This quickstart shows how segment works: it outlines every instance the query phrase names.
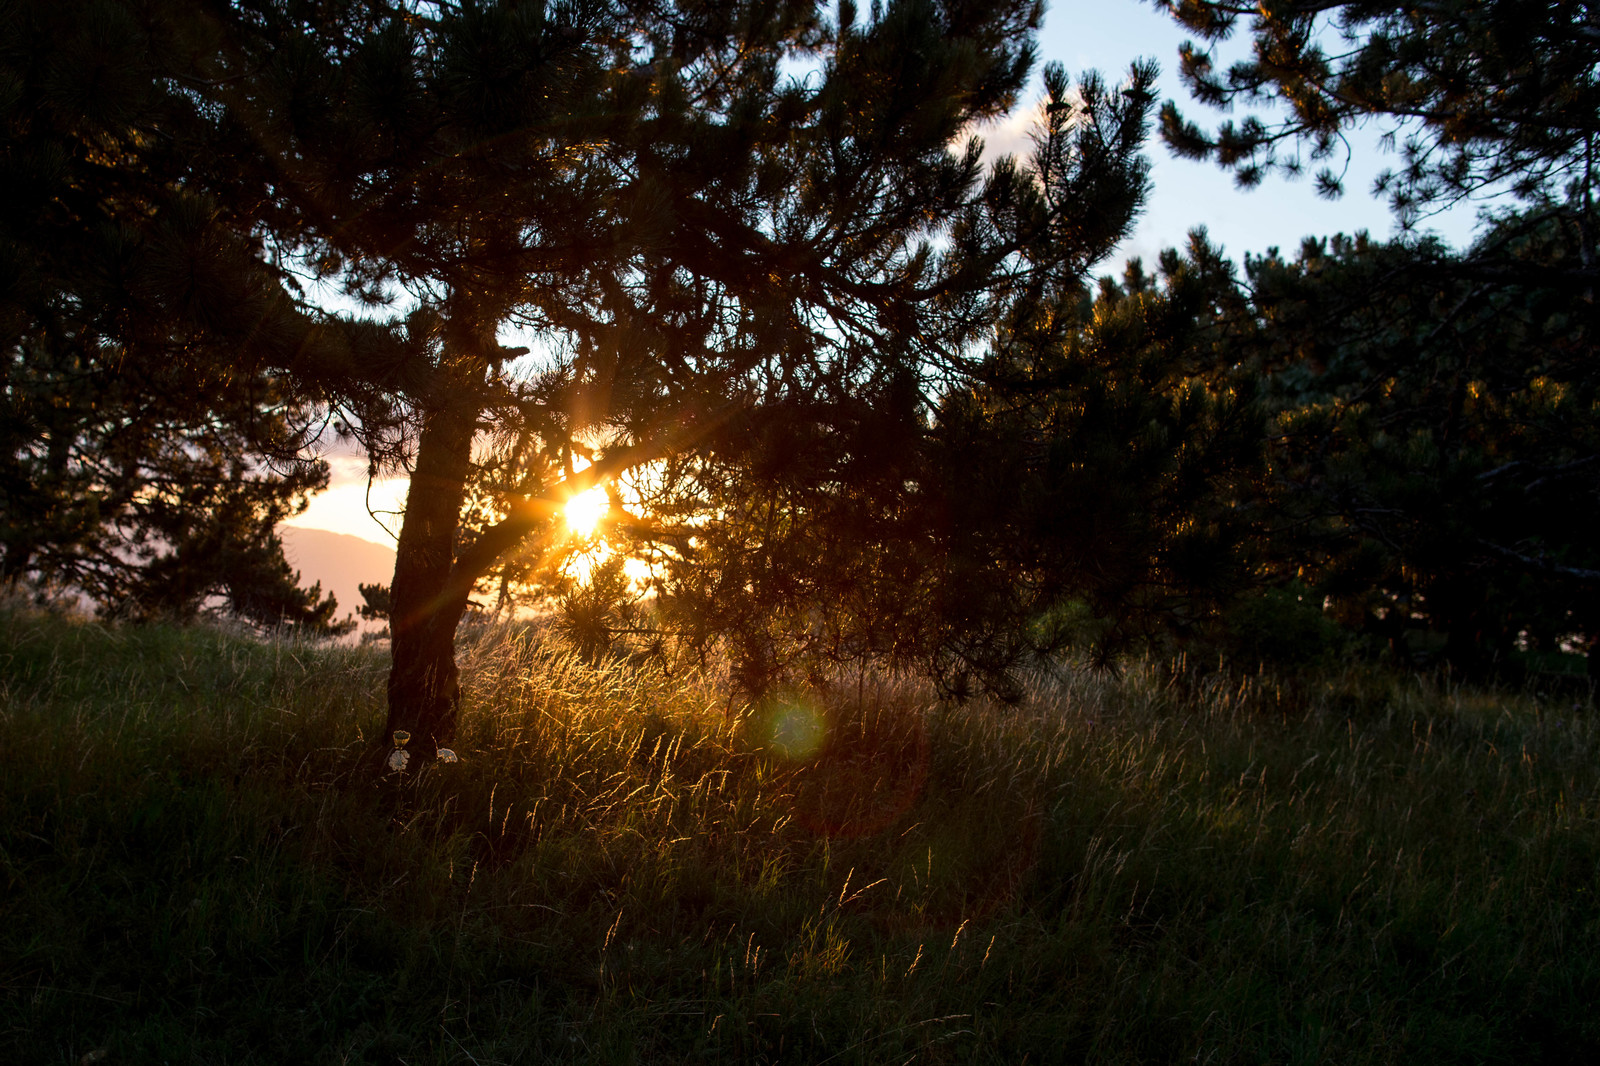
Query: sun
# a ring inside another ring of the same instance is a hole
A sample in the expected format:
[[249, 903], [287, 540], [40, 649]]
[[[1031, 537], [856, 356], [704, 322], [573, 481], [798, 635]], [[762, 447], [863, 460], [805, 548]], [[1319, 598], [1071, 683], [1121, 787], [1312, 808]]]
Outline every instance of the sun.
[[584, 538], [591, 537], [609, 510], [610, 502], [604, 486], [595, 486], [568, 499], [563, 507], [563, 514], [567, 527], [573, 535]]

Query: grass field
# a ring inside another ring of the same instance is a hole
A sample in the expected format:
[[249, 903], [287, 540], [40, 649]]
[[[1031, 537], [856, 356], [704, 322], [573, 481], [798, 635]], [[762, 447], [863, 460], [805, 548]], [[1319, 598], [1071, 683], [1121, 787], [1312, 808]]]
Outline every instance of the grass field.
[[746, 711], [709, 680], [650, 666], [587, 667], [536, 634], [484, 633], [462, 655], [470, 687], [456, 763], [405, 785], [363, 778], [360, 754], [382, 721], [383, 653], [257, 642], [208, 629], [117, 629], [9, 608], [0, 616], [0, 1061], [11, 1063], [647, 1063], [1600, 1062], [1600, 733], [1589, 694], [1486, 693], [1366, 670], [1288, 678], [1178, 675], [1134, 665], [1119, 678], [1074, 671], [1035, 679], [1022, 706], [942, 705], [914, 683], [867, 677]]

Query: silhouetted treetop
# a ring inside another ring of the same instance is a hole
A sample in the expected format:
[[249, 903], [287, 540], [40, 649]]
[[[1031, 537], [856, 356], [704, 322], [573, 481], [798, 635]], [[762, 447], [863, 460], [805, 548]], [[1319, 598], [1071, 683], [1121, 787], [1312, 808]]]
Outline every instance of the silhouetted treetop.
[[[1516, 0], [1439, 0], [1423, 3], [1280, 0], [1259, 4], [1197, 0], [1153, 0], [1205, 43], [1183, 45], [1180, 72], [1197, 102], [1216, 108], [1269, 104], [1274, 113], [1227, 120], [1210, 132], [1190, 120], [1170, 101], [1162, 108], [1162, 135], [1181, 155], [1212, 159], [1234, 171], [1241, 185], [1254, 185], [1272, 170], [1297, 173], [1316, 163], [1319, 192], [1336, 196], [1341, 190], [1345, 131], [1374, 118], [1401, 156], [1397, 167], [1384, 171], [1375, 184], [1407, 226], [1438, 208], [1488, 188], [1503, 187], [1528, 200], [1588, 196], [1595, 180], [1595, 139], [1600, 133], [1600, 6], [1588, 0], [1532, 4]], [[1213, 46], [1228, 39], [1242, 23], [1250, 36], [1251, 56], [1219, 70]]]

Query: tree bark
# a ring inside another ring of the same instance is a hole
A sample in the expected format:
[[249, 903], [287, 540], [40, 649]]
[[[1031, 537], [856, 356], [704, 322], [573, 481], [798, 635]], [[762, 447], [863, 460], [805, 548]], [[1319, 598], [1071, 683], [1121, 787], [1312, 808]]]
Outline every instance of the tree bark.
[[429, 760], [454, 737], [460, 700], [459, 672], [455, 660], [454, 636], [468, 600], [472, 583], [454, 580], [455, 544], [478, 415], [476, 387], [454, 388], [447, 381], [440, 404], [425, 414], [397, 549], [390, 615], [392, 665], [387, 687], [388, 709], [385, 744], [398, 729], [412, 734], [408, 750], [415, 759]]

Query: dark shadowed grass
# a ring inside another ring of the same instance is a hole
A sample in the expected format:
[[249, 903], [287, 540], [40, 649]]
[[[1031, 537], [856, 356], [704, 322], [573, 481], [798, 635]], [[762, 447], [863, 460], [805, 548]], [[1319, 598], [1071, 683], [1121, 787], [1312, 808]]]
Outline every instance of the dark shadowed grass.
[[912, 683], [860, 678], [735, 714], [717, 684], [650, 666], [587, 666], [535, 634], [487, 633], [463, 655], [471, 686], [456, 764], [404, 785], [361, 778], [361, 751], [380, 724], [385, 664], [379, 652], [261, 643], [202, 629], [114, 629], [11, 609], [0, 627], [0, 1061], [70, 1063], [103, 1048], [109, 1062], [1158, 1062], [1577, 1062], [1600, 1056], [1596, 724], [1589, 699], [1481, 693], [1367, 672], [1289, 679], [1163, 677], [1157, 668], [1037, 679], [1022, 707], [944, 706]]

